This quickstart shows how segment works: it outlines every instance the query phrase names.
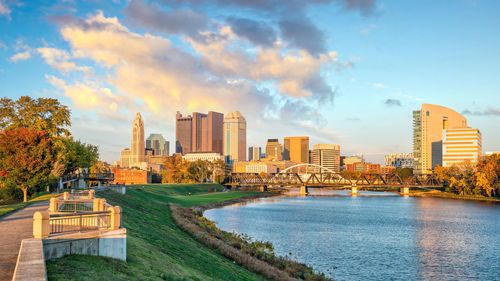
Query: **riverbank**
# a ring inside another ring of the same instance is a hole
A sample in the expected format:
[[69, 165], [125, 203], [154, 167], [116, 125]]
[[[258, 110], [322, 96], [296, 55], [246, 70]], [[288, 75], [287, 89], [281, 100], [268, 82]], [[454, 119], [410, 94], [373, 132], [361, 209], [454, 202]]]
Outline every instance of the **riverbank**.
[[[49, 280], [264, 280], [265, 278], [237, 264], [213, 250], [202, 245], [190, 235], [177, 226], [173, 218], [168, 204], [172, 203], [185, 207], [190, 207], [246, 198], [255, 198], [261, 196], [269, 196], [265, 193], [237, 191], [226, 192], [208, 193], [208, 190], [222, 190], [222, 186], [210, 184], [193, 184], [171, 185], [154, 184], [152, 185], [136, 185], [128, 189], [125, 195], [109, 191], [98, 192], [96, 196], [104, 198], [112, 205], [119, 205], [122, 209], [122, 222], [128, 233], [127, 242], [127, 262], [102, 257], [74, 255], [46, 263]], [[185, 196], [190, 193], [196, 196]]]
[[424, 197], [430, 197], [443, 198], [452, 199], [469, 200], [480, 201], [495, 202], [499, 202], [500, 204], [500, 198], [491, 198], [483, 196], [461, 195], [456, 194], [452, 193], [444, 192], [437, 190], [431, 190], [433, 191], [419, 192], [411, 192], [410, 194], [411, 196]]

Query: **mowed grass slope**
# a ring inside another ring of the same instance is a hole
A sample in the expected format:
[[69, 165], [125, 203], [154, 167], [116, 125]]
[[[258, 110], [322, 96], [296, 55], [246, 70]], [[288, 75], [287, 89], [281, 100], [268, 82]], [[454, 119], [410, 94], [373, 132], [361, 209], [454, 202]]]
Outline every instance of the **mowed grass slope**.
[[[173, 220], [167, 203], [171, 202], [186, 206], [190, 206], [233, 199], [248, 196], [256, 193], [237, 192], [202, 194], [207, 192], [208, 188], [222, 190], [222, 186], [205, 184], [191, 185], [137, 185], [131, 189], [127, 189], [127, 194], [123, 195], [109, 191], [98, 193], [97, 196], [106, 198], [107, 202], [121, 207], [123, 214], [122, 223], [127, 229], [127, 262], [101, 257], [77, 255], [70, 256], [47, 263], [47, 271], [49, 280], [262, 280], [263, 278], [247, 270], [199, 243], [177, 226]], [[193, 196], [184, 196], [190, 191]]]

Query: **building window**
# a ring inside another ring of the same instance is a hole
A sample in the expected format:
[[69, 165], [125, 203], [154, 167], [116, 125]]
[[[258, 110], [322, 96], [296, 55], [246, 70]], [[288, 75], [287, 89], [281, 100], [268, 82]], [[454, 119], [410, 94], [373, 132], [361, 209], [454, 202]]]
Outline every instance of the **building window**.
[[426, 116], [429, 116], [430, 115], [429, 111], [426, 111]]

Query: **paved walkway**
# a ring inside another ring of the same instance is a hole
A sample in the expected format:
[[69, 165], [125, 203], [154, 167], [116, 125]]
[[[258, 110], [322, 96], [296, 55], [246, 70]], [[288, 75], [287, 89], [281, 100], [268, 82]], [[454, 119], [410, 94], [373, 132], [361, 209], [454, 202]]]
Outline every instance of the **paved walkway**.
[[28, 206], [0, 218], [0, 281], [10, 281], [14, 272], [20, 246], [23, 239], [29, 238], [33, 238], [33, 214], [37, 211], [47, 210], [49, 206], [49, 201], [42, 201], [38, 202], [35, 202]]

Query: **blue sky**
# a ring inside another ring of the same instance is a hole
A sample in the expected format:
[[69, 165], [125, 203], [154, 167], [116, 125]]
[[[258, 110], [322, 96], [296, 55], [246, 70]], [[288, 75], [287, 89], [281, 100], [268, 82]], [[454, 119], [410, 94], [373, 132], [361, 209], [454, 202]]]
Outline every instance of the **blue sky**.
[[399, 1], [343, 0], [291, 1], [209, 0], [59, 1], [0, 0], [0, 96], [15, 98], [24, 95], [36, 97], [56, 97], [72, 109], [72, 134], [81, 140], [99, 145], [102, 159], [111, 162], [119, 159], [119, 151], [130, 144], [132, 119], [139, 110], [145, 119], [146, 133], [162, 133], [173, 144], [175, 136], [175, 113], [240, 110], [248, 122], [248, 145], [264, 146], [267, 138], [308, 135], [312, 145], [319, 143], [340, 144], [343, 156], [362, 152], [369, 161], [382, 162], [385, 154], [393, 152], [412, 152], [411, 113], [423, 103], [439, 104], [463, 113], [468, 119], [469, 125], [482, 130], [484, 151], [500, 151], [500, 57], [497, 52], [500, 48], [500, 1]]

